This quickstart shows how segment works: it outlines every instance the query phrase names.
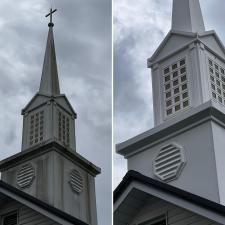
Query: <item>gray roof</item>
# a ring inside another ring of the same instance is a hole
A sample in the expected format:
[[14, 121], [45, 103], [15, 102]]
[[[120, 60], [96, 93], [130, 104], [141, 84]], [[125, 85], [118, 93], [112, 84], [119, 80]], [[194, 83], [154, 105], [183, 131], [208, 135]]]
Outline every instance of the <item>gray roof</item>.
[[42, 73], [41, 83], [40, 84], [39, 93], [43, 94], [54, 95], [58, 95], [60, 94], [60, 90], [58, 76], [57, 65], [55, 49], [54, 40], [53, 30], [53, 26], [49, 26], [49, 30], [45, 55]]

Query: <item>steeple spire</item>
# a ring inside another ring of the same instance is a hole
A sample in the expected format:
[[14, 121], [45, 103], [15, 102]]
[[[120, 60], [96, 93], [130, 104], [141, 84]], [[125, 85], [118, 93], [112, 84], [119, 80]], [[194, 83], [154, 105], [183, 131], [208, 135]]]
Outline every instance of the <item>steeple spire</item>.
[[32, 147], [48, 142], [52, 142], [56, 141], [61, 145], [72, 151], [76, 151], [75, 140], [75, 124], [76, 114], [65, 95], [60, 94], [60, 90], [58, 77], [56, 57], [54, 41], [53, 30], [54, 25], [52, 19], [52, 14], [57, 11], [50, 9], [50, 13], [45, 17], [50, 17], [49, 30], [46, 49], [41, 80], [39, 91], [35, 95], [22, 111], [22, 115], [24, 116], [23, 136], [22, 151]]
[[199, 0], [173, 0], [173, 6], [172, 25], [172, 29], [174, 30], [192, 32], [204, 32], [205, 28], [202, 14], [200, 6]]
[[47, 43], [42, 73], [41, 83], [40, 84], [39, 93], [51, 95], [59, 95], [60, 93], [59, 82], [58, 78], [57, 63], [56, 58], [54, 41], [53, 28], [54, 25], [52, 21], [52, 14], [57, 11], [55, 10], [50, 9], [50, 13], [46, 15], [46, 17], [50, 16], [50, 23], [48, 24], [49, 28]]

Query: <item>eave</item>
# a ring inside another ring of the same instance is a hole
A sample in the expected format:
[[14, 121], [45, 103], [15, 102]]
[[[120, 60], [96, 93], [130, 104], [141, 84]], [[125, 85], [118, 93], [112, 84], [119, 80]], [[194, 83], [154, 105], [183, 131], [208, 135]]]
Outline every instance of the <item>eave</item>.
[[[43, 101], [43, 105], [45, 104], [49, 101], [59, 98], [63, 97], [67, 103], [69, 107], [72, 112], [74, 117], [77, 118], [77, 115], [69, 101], [65, 94], [62, 94], [53, 96], [45, 94], [44, 94], [37, 92], [34, 96], [24, 108], [22, 109], [21, 113], [23, 116], [26, 112], [30, 112], [29, 111], [28, 109], [33, 102], [36, 98], [36, 97], [41, 96], [48, 98], [49, 99], [44, 102]], [[60, 106], [59, 103], [58, 105]]]
[[[192, 44], [195, 43], [199, 43], [204, 44], [202, 45], [216, 56], [223, 61], [225, 61], [224, 58], [208, 46], [201, 40], [201, 38], [209, 36], [214, 36], [217, 42], [224, 54], [225, 54], [225, 48], [222, 42], [214, 30], [203, 32], [205, 33], [194, 33], [177, 31], [171, 30], [167, 35], [163, 41], [159, 46], [152, 56], [153, 57], [148, 58], [147, 61], [147, 67], [149, 68], [153, 68], [154, 65], [170, 57], [187, 48]], [[173, 35], [175, 35], [187, 37], [191, 37], [192, 39], [188, 42], [176, 49], [174, 51], [167, 54], [160, 58], [157, 58], [157, 57], [167, 43], [170, 38]]]
[[55, 151], [72, 161], [79, 164], [82, 168], [92, 175], [95, 176], [101, 173], [101, 169], [86, 159], [76, 152], [71, 152], [73, 151], [64, 147], [56, 141], [49, 141], [33, 147], [18, 153], [1, 161], [0, 162], [0, 172], [15, 166], [33, 158], [43, 154], [51, 151]]
[[158, 143], [166, 140], [174, 135], [178, 135], [180, 133], [184, 132], [192, 127], [202, 123], [206, 121], [213, 121], [220, 124], [220, 125], [225, 126], [225, 107], [220, 105], [220, 104], [213, 101], [209, 101], [195, 108], [192, 108], [186, 113], [170, 119], [170, 120], [166, 121], [162, 124], [139, 135], [116, 145], [116, 149], [117, 153], [122, 155], [126, 158], [145, 150], [148, 149]]

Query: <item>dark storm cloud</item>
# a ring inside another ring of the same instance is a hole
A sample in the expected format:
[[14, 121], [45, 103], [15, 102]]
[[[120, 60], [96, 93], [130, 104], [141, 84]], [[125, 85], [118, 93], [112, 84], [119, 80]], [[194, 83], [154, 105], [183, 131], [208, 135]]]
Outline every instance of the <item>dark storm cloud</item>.
[[142, 98], [136, 94], [138, 93], [132, 90], [138, 85], [135, 76], [133, 69], [130, 65], [131, 58], [126, 54], [127, 50], [134, 47], [132, 46], [135, 44], [135, 40], [133, 36], [132, 35], [127, 37], [122, 41], [121, 42], [119, 46], [115, 44], [114, 49], [114, 71], [115, 75], [114, 80], [115, 84], [117, 84], [114, 88], [115, 90], [114, 95], [115, 99], [114, 106], [115, 113], [117, 113], [117, 107], [119, 107], [122, 105], [121, 109], [119, 113], [123, 113], [129, 111], [130, 111], [129, 115], [130, 115], [135, 112], [133, 111], [134, 107], [133, 103], [136, 101], [143, 103]]
[[162, 8], [158, 1], [154, 1], [144, 0], [142, 5], [133, 2], [133, 6], [127, 1], [115, 1], [115, 16], [114, 20], [115, 32], [114, 55], [114, 113], [115, 124], [114, 125], [115, 143], [121, 142], [150, 128], [153, 124], [152, 106], [151, 87], [151, 82], [150, 71], [147, 67], [147, 58], [151, 56], [157, 45], [163, 39], [165, 32], [157, 26], [160, 22], [158, 22], [160, 13], [161, 12], [157, 10]]
[[[170, 28], [172, 13], [172, 0], [143, 0], [139, 1], [131, 0], [115, 0], [114, 3], [114, 88], [114, 142], [115, 144], [126, 140], [144, 131], [153, 127], [153, 115], [150, 70], [146, 68], [146, 61], [153, 53], [165, 37]], [[213, 29], [217, 31], [224, 44], [225, 42], [225, 31], [224, 27], [225, 7], [225, 0], [201, 0], [201, 4], [207, 30]], [[121, 156], [114, 154], [114, 187], [120, 182], [126, 171], [126, 162]]]
[[[62, 1], [55, 0], [52, 5], [59, 10], [54, 16], [55, 25], [54, 29], [60, 84], [62, 93], [65, 93], [78, 114], [78, 118], [76, 122], [77, 151], [88, 159], [102, 168], [102, 173], [96, 180], [96, 185], [99, 225], [111, 224], [111, 0], [79, 0], [75, 1], [67, 0]], [[21, 144], [22, 124], [21, 110], [28, 102], [38, 89], [40, 80], [48, 29], [47, 25], [48, 21], [44, 16], [49, 11], [49, 2], [44, 0], [22, 1], [10, 0], [0, 2], [0, 94], [1, 101], [0, 116], [0, 121], [1, 127], [0, 132], [1, 138], [0, 142], [1, 152], [1, 158], [3, 158], [20, 151]]]

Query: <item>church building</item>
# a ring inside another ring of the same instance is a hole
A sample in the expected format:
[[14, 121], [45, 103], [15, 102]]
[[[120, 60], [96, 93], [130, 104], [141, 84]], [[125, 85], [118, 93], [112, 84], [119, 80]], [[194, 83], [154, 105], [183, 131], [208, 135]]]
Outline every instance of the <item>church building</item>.
[[51, 10], [49, 14], [50, 18], [49, 29], [42, 73], [39, 91], [34, 96], [22, 111], [23, 121], [22, 147], [21, 152], [1, 161], [0, 166], [1, 177], [0, 186], [0, 225], [40, 225], [97, 225], [97, 217], [95, 187], [95, 178], [101, 170], [76, 152], [75, 125], [76, 113], [65, 95], [60, 92], [53, 32], [52, 14], [57, 10]]
[[154, 115], [154, 128], [117, 145], [115, 150], [127, 159], [128, 165], [128, 172], [114, 192], [114, 225], [212, 225], [225, 224], [225, 110], [225, 48], [215, 31], [206, 31], [200, 6], [199, 0], [173, 0], [172, 26], [170, 31], [147, 63], [152, 72], [152, 80]]

